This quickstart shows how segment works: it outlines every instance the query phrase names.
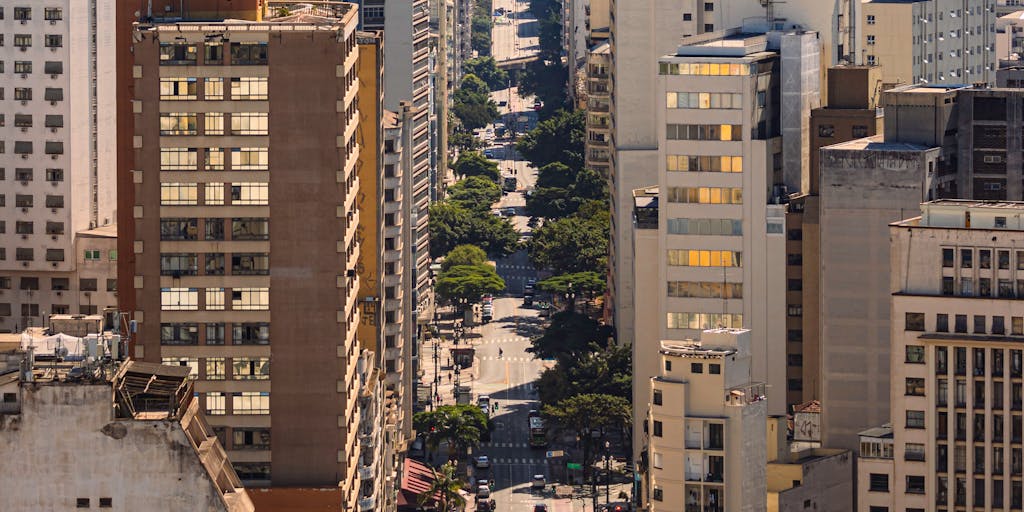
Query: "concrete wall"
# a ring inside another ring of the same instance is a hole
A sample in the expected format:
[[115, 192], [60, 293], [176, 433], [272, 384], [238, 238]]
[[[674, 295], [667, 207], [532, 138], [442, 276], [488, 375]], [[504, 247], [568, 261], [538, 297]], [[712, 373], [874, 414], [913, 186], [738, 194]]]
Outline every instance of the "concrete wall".
[[111, 498], [113, 510], [177, 510], [226, 511], [225, 503], [180, 425], [177, 421], [115, 421], [111, 413], [112, 390], [109, 385], [26, 385], [21, 415], [0, 416], [0, 445], [4, 454], [0, 459], [0, 470], [4, 475], [2, 509], [12, 511], [44, 510], [61, 511], [77, 510], [76, 499], [88, 498], [92, 508], [99, 507], [100, 498]]
[[790, 191], [808, 191], [811, 173], [808, 146], [810, 142], [810, 111], [820, 106], [821, 76], [821, 61], [818, 33], [813, 32], [783, 34], [781, 41], [781, 118], [783, 166], [782, 183], [786, 184]]
[[[801, 512], [808, 509], [826, 512], [853, 512], [854, 470], [854, 457], [850, 451], [827, 455], [818, 455], [816, 450], [809, 455], [812, 460], [802, 461], [798, 460], [791, 464], [768, 465], [769, 489], [789, 486], [789, 488], [778, 491], [775, 510], [782, 512]], [[769, 493], [769, 509], [772, 509], [772, 495]], [[799, 485], [792, 485], [794, 481], [799, 481]], [[810, 507], [806, 506], [810, 499]]]

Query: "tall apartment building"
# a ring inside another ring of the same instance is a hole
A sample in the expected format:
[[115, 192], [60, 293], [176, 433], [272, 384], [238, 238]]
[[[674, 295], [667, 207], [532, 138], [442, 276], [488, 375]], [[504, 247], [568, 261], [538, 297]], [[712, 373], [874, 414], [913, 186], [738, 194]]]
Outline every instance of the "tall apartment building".
[[133, 35], [134, 221], [135, 357], [148, 361], [175, 358], [191, 358], [199, 368], [196, 390], [212, 424], [223, 430], [240, 476], [260, 486], [338, 486], [343, 507], [356, 508], [358, 499], [358, 343], [357, 339], [360, 248], [357, 163], [360, 150], [355, 5], [341, 3], [259, 22], [228, 20], [218, 22], [137, 24]]
[[611, 153], [611, 116], [610, 112], [611, 92], [610, 68], [611, 64], [610, 46], [608, 42], [601, 42], [588, 50], [585, 72], [586, 85], [585, 89], [586, 113], [585, 166], [608, 176], [610, 172]]
[[659, 374], [650, 378], [650, 394], [646, 398], [644, 442], [647, 446], [649, 470], [641, 499], [651, 511], [722, 512], [728, 510], [766, 511], [767, 417], [763, 383], [752, 381], [751, 331], [742, 329], [703, 330], [700, 342], [661, 342]]
[[[10, 332], [41, 325], [48, 314], [86, 313], [117, 304], [107, 296], [100, 297], [110, 273], [99, 276], [100, 287], [80, 286], [79, 233], [102, 226], [115, 229], [115, 125], [113, 13], [114, 1], [57, 0], [45, 2], [5, 0], [0, 2], [0, 33], [8, 42], [0, 48], [0, 178], [0, 196], [0, 288], [0, 331]], [[109, 262], [110, 253], [103, 253], [102, 261]], [[89, 260], [93, 273], [100, 268]]]
[[995, 16], [993, 0], [966, 2], [960, 0], [869, 0], [862, 3], [863, 28], [861, 44], [864, 52], [863, 63], [881, 65], [883, 70], [883, 81], [889, 84], [907, 83], [911, 84], [928, 83], [937, 84], [994, 83], [997, 58], [995, 50]]
[[1024, 203], [939, 200], [922, 204], [920, 216], [892, 223], [889, 228], [892, 239], [891, 259], [891, 434], [868, 432], [862, 436], [859, 466], [861, 511], [888, 506], [892, 511], [913, 508], [942, 511], [966, 507], [989, 510], [1022, 510], [1022, 452], [1021, 377], [1024, 372], [1024, 309], [1017, 299], [1023, 291], [1017, 284], [1024, 253], [1014, 245], [1024, 231], [1020, 221]]
[[633, 319], [634, 277], [632, 273], [632, 230], [629, 219], [632, 206], [632, 191], [656, 183], [658, 167], [658, 132], [653, 122], [661, 101], [652, 77], [656, 76], [654, 66], [657, 58], [675, 51], [681, 37], [743, 26], [758, 33], [774, 30], [809, 30], [818, 32], [817, 47], [819, 51], [819, 82], [824, 80], [824, 69], [844, 58], [851, 61], [859, 60], [857, 25], [860, 2], [846, 0], [792, 0], [785, 2], [764, 2], [757, 0], [628, 0], [610, 0], [611, 89], [615, 91], [610, 104], [611, 121], [611, 231], [609, 264], [611, 269], [608, 306], [621, 342], [633, 343], [635, 339]]

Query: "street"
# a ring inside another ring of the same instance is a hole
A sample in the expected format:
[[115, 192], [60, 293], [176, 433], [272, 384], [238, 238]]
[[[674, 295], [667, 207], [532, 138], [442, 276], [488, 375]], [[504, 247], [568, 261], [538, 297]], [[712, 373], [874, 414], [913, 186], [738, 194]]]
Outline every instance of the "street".
[[529, 3], [515, 0], [494, 0], [492, 6], [493, 10], [504, 9], [513, 13], [494, 17], [494, 26], [492, 30], [492, 55], [498, 62], [530, 56], [539, 53], [539, 22], [528, 9]]

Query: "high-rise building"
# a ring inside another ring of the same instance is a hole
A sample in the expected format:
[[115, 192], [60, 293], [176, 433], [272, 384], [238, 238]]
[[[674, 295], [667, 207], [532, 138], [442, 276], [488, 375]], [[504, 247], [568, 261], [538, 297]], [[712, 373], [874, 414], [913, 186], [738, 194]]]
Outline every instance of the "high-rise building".
[[587, 117], [585, 147], [585, 167], [599, 172], [604, 176], [608, 176], [610, 171], [611, 116], [610, 112], [611, 92], [610, 68], [611, 64], [610, 45], [605, 41], [594, 46], [587, 53], [587, 61], [585, 71], [585, 87], [583, 92]]
[[996, 66], [995, 37], [994, 25], [996, 18], [991, 1], [933, 0], [867, 0], [861, 4], [862, 25], [861, 44], [864, 54], [864, 64], [881, 66], [883, 71], [882, 80], [889, 84], [905, 83], [909, 84], [930, 83], [935, 84], [994, 83]]
[[0, 1], [0, 30], [8, 40], [0, 49], [4, 80], [0, 87], [0, 190], [0, 289], [6, 290], [0, 300], [0, 331], [10, 332], [41, 325], [49, 314], [88, 314], [117, 305], [105, 288], [118, 253], [104, 252], [98, 260], [86, 254], [92, 277], [82, 277], [80, 233], [98, 228], [115, 232], [115, 110], [113, 20], [115, 3], [111, 1], [59, 0], [45, 3]]
[[642, 436], [647, 449], [649, 469], [641, 500], [654, 512], [685, 510], [689, 512], [721, 512], [727, 510], [766, 510], [767, 419], [764, 384], [752, 380], [751, 331], [740, 329], [703, 330], [699, 342], [662, 342], [659, 352], [660, 367], [659, 374], [650, 378], [650, 395], [645, 398], [645, 430]]
[[1020, 510], [1022, 506], [1021, 476], [1024, 458], [1020, 444], [1024, 425], [1020, 411], [1024, 345], [1024, 307], [1020, 306], [1017, 273], [1024, 263], [1024, 253], [1014, 245], [1024, 232], [1020, 219], [1024, 203], [938, 200], [921, 204], [919, 216], [894, 222], [889, 227], [891, 238], [891, 426], [862, 433], [859, 462], [859, 509], [866, 512], [882, 506], [894, 510], [921, 508], [929, 510], [954, 510], [959, 507], [993, 510]]
[[295, 11], [273, 9], [262, 22], [236, 20], [137, 24], [133, 36], [133, 219], [135, 354], [139, 359], [190, 358], [199, 368], [196, 390], [213, 426], [223, 430], [241, 477], [260, 486], [338, 486], [343, 508], [356, 509], [358, 498], [359, 344], [357, 340], [360, 248], [357, 163], [360, 149], [355, 5], [341, 3]]

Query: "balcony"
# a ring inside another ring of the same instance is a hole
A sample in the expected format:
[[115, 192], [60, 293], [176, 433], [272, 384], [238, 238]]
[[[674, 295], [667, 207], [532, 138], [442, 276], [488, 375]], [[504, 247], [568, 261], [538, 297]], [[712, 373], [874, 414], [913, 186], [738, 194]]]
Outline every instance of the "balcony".
[[358, 501], [358, 505], [360, 512], [365, 512], [374, 510], [376, 502], [376, 496], [371, 496], [369, 497], [362, 498]]
[[605, 140], [588, 139], [585, 143], [592, 146], [601, 147], [607, 147], [609, 143]]

